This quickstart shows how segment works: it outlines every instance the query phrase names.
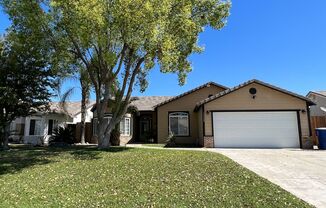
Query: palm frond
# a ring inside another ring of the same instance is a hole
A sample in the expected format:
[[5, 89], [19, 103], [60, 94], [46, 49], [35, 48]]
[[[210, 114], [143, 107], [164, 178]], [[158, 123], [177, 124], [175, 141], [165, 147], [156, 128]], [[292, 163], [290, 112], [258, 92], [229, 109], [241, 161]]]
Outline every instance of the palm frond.
[[59, 104], [60, 108], [67, 114], [69, 114], [67, 110], [67, 103], [69, 99], [73, 93], [75, 89], [75, 87], [71, 87], [73, 88], [69, 88], [63, 95], [62, 93]]

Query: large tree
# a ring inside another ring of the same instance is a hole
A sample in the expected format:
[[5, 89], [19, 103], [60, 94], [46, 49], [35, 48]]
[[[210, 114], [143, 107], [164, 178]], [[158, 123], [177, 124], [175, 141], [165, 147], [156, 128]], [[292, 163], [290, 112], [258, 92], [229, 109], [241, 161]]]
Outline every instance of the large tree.
[[29, 115], [38, 110], [44, 110], [47, 108], [47, 104], [51, 96], [51, 89], [55, 84], [51, 70], [48, 67], [46, 59], [46, 55], [36, 43], [30, 44], [22, 42], [22, 34], [17, 34], [11, 31], [7, 36], [0, 40], [0, 147], [7, 149], [8, 147], [8, 128], [10, 124], [15, 118]]
[[[136, 84], [142, 92], [147, 86], [147, 74], [157, 63], [162, 73], [178, 73], [179, 83], [184, 84], [187, 75], [191, 70], [191, 65], [188, 59], [191, 54], [203, 50], [197, 45], [199, 35], [207, 25], [217, 30], [223, 28], [229, 14], [230, 2], [223, 0], [80, 0], [76, 1], [58, 0], [31, 1], [13, 0], [1, 0], [3, 5], [9, 16], [13, 18], [17, 15], [21, 15], [31, 10], [30, 5], [43, 11], [42, 15], [38, 12], [39, 18], [48, 20], [46, 27], [54, 43], [64, 44], [69, 52], [83, 63], [95, 88], [98, 123], [98, 139], [100, 149], [109, 147], [109, 139], [111, 131], [120, 121], [127, 109], [133, 90]], [[112, 108], [112, 118], [109, 124], [105, 123], [104, 114], [113, 98], [117, 104]], [[27, 19], [31, 17], [28, 12]]]

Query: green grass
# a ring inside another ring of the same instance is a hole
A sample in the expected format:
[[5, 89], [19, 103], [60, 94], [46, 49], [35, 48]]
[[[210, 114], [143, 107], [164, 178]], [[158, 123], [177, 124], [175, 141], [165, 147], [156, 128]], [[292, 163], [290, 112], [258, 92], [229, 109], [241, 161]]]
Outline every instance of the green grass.
[[242, 167], [229, 159], [219, 154], [207, 152], [184, 151], [134, 148], [113, 148], [107, 151], [99, 151], [90, 147], [65, 149], [29, 148], [15, 147], [8, 152], [0, 152], [0, 207], [147, 207], [292, 207], [310, 207], [309, 205], [273, 184]]

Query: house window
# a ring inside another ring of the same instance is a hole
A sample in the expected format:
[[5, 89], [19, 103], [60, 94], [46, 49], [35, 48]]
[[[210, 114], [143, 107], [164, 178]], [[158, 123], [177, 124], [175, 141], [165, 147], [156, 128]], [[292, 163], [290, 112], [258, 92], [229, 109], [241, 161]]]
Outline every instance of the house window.
[[29, 135], [42, 135], [41, 132], [41, 120], [37, 119], [32, 119], [31, 118], [30, 123]]
[[120, 123], [120, 129], [121, 135], [126, 136], [130, 136], [130, 118], [123, 118], [121, 122]]
[[55, 129], [56, 129], [58, 125], [58, 121], [57, 120], [53, 120], [51, 118], [48, 122], [48, 135], [52, 135], [54, 130]]
[[175, 112], [173, 113], [169, 113], [169, 131], [170, 135], [171, 133], [175, 136], [189, 136], [189, 113], [185, 112]]

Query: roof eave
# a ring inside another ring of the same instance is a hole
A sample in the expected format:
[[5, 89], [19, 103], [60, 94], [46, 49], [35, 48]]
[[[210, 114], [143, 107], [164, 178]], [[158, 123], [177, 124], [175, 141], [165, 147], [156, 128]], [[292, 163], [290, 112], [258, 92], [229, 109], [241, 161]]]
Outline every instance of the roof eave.
[[155, 106], [154, 107], [155, 111], [158, 107], [160, 107], [164, 105], [179, 99], [194, 92], [196, 92], [196, 91], [208, 86], [209, 85], [213, 85], [217, 87], [219, 87], [225, 90], [229, 89], [228, 87], [218, 84], [214, 82], [208, 82], [193, 89], [181, 94], [170, 99], [158, 104]]

